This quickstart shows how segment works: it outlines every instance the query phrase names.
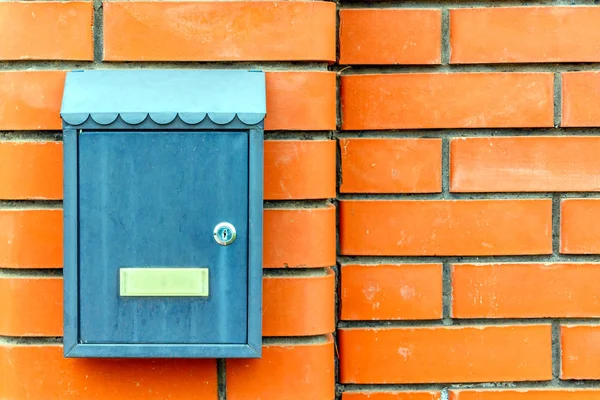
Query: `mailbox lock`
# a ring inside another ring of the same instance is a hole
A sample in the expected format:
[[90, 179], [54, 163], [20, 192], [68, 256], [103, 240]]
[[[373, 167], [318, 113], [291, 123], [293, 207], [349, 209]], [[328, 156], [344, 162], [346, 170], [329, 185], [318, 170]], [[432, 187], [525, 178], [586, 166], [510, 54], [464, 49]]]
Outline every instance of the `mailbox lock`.
[[236, 238], [236, 231], [235, 227], [231, 224], [227, 222], [221, 222], [215, 226], [213, 233], [213, 237], [218, 244], [223, 246], [227, 246], [234, 242]]

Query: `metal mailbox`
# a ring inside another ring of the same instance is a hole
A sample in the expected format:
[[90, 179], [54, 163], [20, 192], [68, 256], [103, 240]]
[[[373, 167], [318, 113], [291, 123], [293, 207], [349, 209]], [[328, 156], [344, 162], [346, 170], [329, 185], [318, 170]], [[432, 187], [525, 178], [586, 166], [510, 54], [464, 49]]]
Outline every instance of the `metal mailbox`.
[[153, 70], [94, 70], [67, 73], [61, 112], [64, 135], [64, 351], [65, 357], [261, 357], [263, 120], [266, 112], [264, 73], [251, 71]]

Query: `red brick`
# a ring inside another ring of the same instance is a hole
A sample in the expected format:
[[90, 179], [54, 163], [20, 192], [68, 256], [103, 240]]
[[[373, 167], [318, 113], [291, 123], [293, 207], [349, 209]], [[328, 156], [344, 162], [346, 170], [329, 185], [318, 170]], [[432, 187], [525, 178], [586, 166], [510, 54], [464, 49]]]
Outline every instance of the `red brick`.
[[452, 192], [497, 192], [600, 191], [600, 164], [597, 157], [600, 152], [600, 137], [569, 137], [492, 137], [455, 139], [451, 141], [450, 188]]
[[432, 193], [441, 192], [442, 139], [353, 139], [339, 139], [341, 154], [342, 178], [340, 192], [345, 193]]
[[0, 211], [0, 268], [62, 268], [62, 236], [63, 217], [62, 210], [31, 210], [5, 209]]
[[307, 399], [318, 400], [330, 400], [335, 397], [334, 364], [334, 350], [332, 338], [329, 334], [326, 341], [310, 344], [264, 345], [262, 359], [233, 359], [227, 360], [227, 400], [270, 399], [303, 400]]
[[48, 346], [30, 345], [18, 346], [0, 345], [0, 369], [4, 375], [0, 389], [0, 399], [24, 399], [35, 400], [58, 399], [86, 399], [105, 400], [124, 399], [165, 400], [213, 400], [217, 398], [217, 370], [215, 360], [205, 359], [64, 359], [62, 346]]
[[341, 383], [371, 384], [516, 381], [539, 381], [552, 379], [551, 325], [520, 325], [509, 326], [445, 327], [357, 329], [343, 329], [339, 330], [340, 368]]
[[600, 226], [596, 223], [600, 218], [600, 199], [566, 199], [561, 201], [561, 213], [560, 222], [561, 226], [560, 239], [560, 252], [564, 254], [596, 254], [600, 253]]
[[441, 398], [439, 392], [427, 391], [417, 391], [395, 392], [378, 392], [364, 391], [362, 392], [344, 392], [342, 395], [342, 400], [440, 400]]
[[341, 78], [342, 129], [349, 130], [456, 128], [552, 127], [554, 122], [553, 77], [552, 73], [411, 73], [409, 74], [382, 74], [346, 75]]
[[439, 64], [441, 60], [441, 10], [435, 9], [344, 9], [340, 10], [340, 26], [339, 30], [340, 54], [339, 64]]
[[5, 276], [0, 275], [0, 309], [2, 313], [0, 319], [0, 335], [9, 336], [49, 336], [53, 337], [62, 336], [63, 332], [63, 288], [62, 279], [58, 277], [27, 277]]
[[326, 275], [295, 276], [264, 276], [263, 281], [263, 336], [306, 336], [330, 333], [335, 330], [335, 276], [332, 270], [328, 268]]
[[370, 265], [349, 264], [341, 266], [341, 320], [411, 320], [440, 319], [442, 315], [442, 264], [397, 264], [393, 265], [383, 264]]
[[336, 74], [332, 72], [318, 71], [304, 72], [293, 71], [289, 72], [266, 72], [266, 89], [267, 115], [265, 121], [265, 130], [336, 130], [336, 123], [337, 104], [336, 97]]
[[0, 37], [2, 37], [2, 46], [0, 46], [0, 60], [84, 60], [89, 61], [93, 60], [93, 7], [92, 2], [56, 2], [52, 1], [32, 2], [11, 1], [0, 3]]
[[471, 8], [455, 9], [450, 11], [451, 55], [450, 63], [520, 63], [543, 62], [600, 62], [600, 32], [597, 26], [600, 15], [600, 8], [596, 7], [493, 7], [487, 8]]
[[474, 200], [382, 201], [348, 200], [340, 202], [340, 252], [344, 255], [383, 255], [412, 256], [463, 255], [482, 256], [487, 255], [550, 254], [552, 250], [551, 238], [552, 208], [551, 200]]
[[34, 199], [59, 200], [63, 198], [62, 161], [62, 142], [9, 142], [0, 142], [0, 199], [17, 200]]
[[[333, 130], [336, 126], [336, 73], [321, 71], [291, 71], [287, 72], [266, 72], [267, 106], [267, 118], [264, 125], [267, 130]], [[58, 130], [62, 129], [59, 113], [61, 104], [65, 77], [65, 71], [0, 71], [0, 96], [8, 105], [0, 110], [0, 130]]]
[[547, 389], [543, 390], [537, 389], [524, 389], [516, 390], [512, 389], [504, 390], [454, 390], [449, 392], [450, 396], [450, 400], [588, 400], [600, 398], [600, 390], [570, 389], [557, 389]]
[[562, 73], [562, 119], [561, 126], [566, 127], [595, 127], [600, 126], [600, 73], [596, 72], [569, 72], [567, 73]]
[[[334, 332], [335, 306], [335, 277], [332, 269], [327, 269], [327, 273], [323, 275], [295, 276], [264, 276], [263, 281], [263, 336], [308, 336]], [[16, 277], [0, 275], [0, 308], [3, 312], [0, 321], [0, 335], [13, 336], [63, 336], [63, 288], [62, 279], [58, 277]]]
[[65, 79], [65, 71], [0, 71], [0, 97], [3, 103], [0, 109], [0, 130], [62, 130], [61, 120], [59, 115]]
[[319, 208], [285, 209], [268, 209], [264, 210], [263, 231], [263, 268], [307, 268], [331, 266], [336, 264], [336, 214], [334, 205]]
[[[297, 267], [304, 268], [332, 266], [336, 264], [336, 214], [334, 205], [325, 207], [297, 209], [267, 209], [264, 213], [263, 254], [263, 264], [265, 268]], [[62, 210], [1, 210], [0, 215], [0, 268], [62, 268]]]
[[110, 61], [336, 61], [336, 5], [329, 2], [241, 2], [140, 2], [116, 1], [104, 3], [104, 59]]
[[552, 317], [569, 318], [600, 317], [600, 299], [597, 294], [597, 283], [600, 278], [600, 264], [546, 264], [522, 263], [520, 264], [479, 264], [473, 265], [461, 264], [452, 266], [452, 292], [453, 302], [452, 317], [459, 318], [534, 318]]
[[264, 145], [264, 199], [269, 200], [316, 199], [336, 198], [336, 142], [332, 140], [267, 140]]
[[561, 365], [561, 379], [572, 380], [591, 379], [596, 380], [600, 379], [600, 326], [596, 325], [585, 325], [579, 326], [571, 325], [561, 326], [561, 348], [562, 352]]

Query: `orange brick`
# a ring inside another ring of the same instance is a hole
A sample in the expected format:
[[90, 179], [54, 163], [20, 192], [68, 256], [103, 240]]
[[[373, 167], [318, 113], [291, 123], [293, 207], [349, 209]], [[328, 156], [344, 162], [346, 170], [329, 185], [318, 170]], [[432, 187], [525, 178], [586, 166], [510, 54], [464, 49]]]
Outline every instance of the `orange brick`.
[[336, 74], [332, 72], [320, 71], [316, 72], [266, 72], [266, 86], [267, 116], [265, 120], [265, 130], [336, 130], [336, 122], [337, 105], [336, 96]]
[[552, 389], [540, 390], [536, 389], [504, 390], [454, 390], [449, 392], [450, 396], [450, 400], [591, 400], [600, 398], [600, 390], [564, 389], [558, 389]]
[[579, 326], [571, 325], [561, 326], [561, 348], [562, 352], [561, 365], [561, 378], [569, 380], [574, 379], [578, 380], [585, 379], [592, 379], [596, 380], [600, 379], [600, 326], [596, 325], [585, 325]]
[[264, 276], [263, 281], [263, 336], [306, 336], [330, 333], [335, 330], [335, 276], [332, 270], [328, 268], [326, 275], [308, 276]]
[[104, 56], [107, 61], [311, 61], [336, 61], [336, 5], [329, 2], [169, 2], [138, 2], [117, 1], [104, 3]]
[[227, 359], [227, 400], [270, 399], [303, 400], [307, 399], [318, 400], [330, 400], [335, 397], [334, 390], [335, 386], [334, 375], [334, 356], [333, 339], [329, 334], [327, 340], [322, 342], [310, 344], [263, 345], [262, 359]]
[[600, 17], [600, 7], [491, 7], [489, 8], [473, 8], [455, 9], [450, 11], [450, 27], [451, 63], [518, 63], [541, 62], [593, 62], [600, 61], [600, 31], [596, 28]]
[[[336, 78], [334, 72], [266, 72], [267, 96], [267, 118], [264, 123], [267, 130], [333, 130], [336, 126]], [[65, 78], [65, 71], [0, 71], [0, 96], [8, 105], [0, 110], [0, 130], [62, 130], [61, 120], [59, 115]]]
[[92, 2], [57, 2], [51, 1], [37, 2], [28, 2], [13, 1], [0, 3], [0, 35], [3, 39], [0, 48], [0, 60], [93, 60], [93, 9]]
[[[336, 215], [334, 205], [321, 208], [293, 209], [268, 209], [264, 211], [263, 264], [265, 268], [296, 267], [307, 268], [336, 265]], [[0, 230], [0, 268], [60, 268], [62, 264], [62, 210], [1, 210], [0, 215], [0, 228], [7, 227]]]
[[560, 222], [561, 226], [560, 239], [560, 252], [564, 254], [596, 254], [600, 253], [600, 227], [596, 222], [600, 217], [600, 200], [596, 199], [566, 199], [561, 201], [561, 213]]
[[346, 75], [341, 77], [342, 130], [383, 129], [469, 128], [534, 127], [552, 127], [554, 122], [553, 111], [553, 75], [549, 73], [413, 73], [401, 74]]
[[551, 200], [465, 200], [449, 201], [443, 200], [421, 201], [372, 201], [356, 200], [340, 202], [340, 250], [342, 255], [392, 255], [405, 256], [466, 255], [480, 256], [489, 255], [532, 254], [548, 254], [552, 253], [551, 238]]
[[62, 142], [0, 142], [0, 199], [18, 200], [31, 199], [59, 200], [63, 198], [62, 161]]
[[561, 126], [566, 127], [595, 127], [600, 126], [600, 73], [596, 72], [569, 72], [567, 73], [562, 73], [562, 119]]
[[341, 320], [399, 320], [440, 319], [442, 315], [442, 264], [403, 264], [389, 265], [385, 264], [367, 265], [350, 264], [341, 266]]
[[436, 9], [344, 9], [340, 10], [340, 30], [339, 34], [340, 50], [340, 64], [439, 64], [441, 60], [441, 11]]
[[0, 268], [62, 268], [62, 210], [18, 210], [6, 209], [0, 211]]
[[0, 307], [2, 314], [0, 321], [0, 335], [11, 336], [63, 336], [63, 290], [62, 279], [57, 277], [40, 278], [34, 277], [17, 277], [0, 275]]
[[521, 325], [512, 326], [397, 328], [342, 329], [338, 332], [340, 355], [340, 371], [341, 383], [376, 384], [511, 381], [552, 380], [551, 325]]
[[600, 164], [597, 157], [600, 152], [600, 137], [569, 137], [492, 137], [455, 139], [451, 141], [450, 188], [452, 192], [508, 192], [569, 191], [600, 191]]
[[62, 130], [61, 120], [59, 115], [65, 79], [65, 71], [1, 71], [0, 76], [0, 98], [3, 104], [0, 108], [0, 130]]
[[336, 198], [336, 143], [332, 140], [267, 140], [264, 145], [264, 199], [269, 200], [312, 199]]
[[340, 189], [341, 193], [430, 193], [441, 192], [442, 143], [441, 139], [340, 139], [342, 175], [342, 181]]
[[[334, 332], [335, 304], [335, 277], [331, 269], [327, 269], [327, 275], [301, 276], [264, 276], [263, 281], [263, 336], [303, 336], [324, 334]], [[61, 278], [33, 278], [0, 276], [0, 307], [3, 311], [3, 317], [0, 321], [0, 335], [15, 336], [62, 336], [63, 288]]]
[[336, 264], [336, 214], [334, 205], [321, 208], [286, 209], [268, 209], [264, 210], [263, 231], [263, 268], [306, 268], [332, 266]]
[[452, 266], [453, 305], [452, 316], [456, 318], [495, 318], [592, 317], [600, 317], [600, 298], [598, 298], [596, 281], [600, 280], [600, 264], [543, 264], [524, 263], [520, 264], [500, 264], [456, 265]]
[[376, 392], [366, 391], [364, 392], [344, 392], [342, 395], [342, 400], [440, 400], [440, 392], [426, 391], [388, 392]]
[[79, 399], [112, 400], [116, 399], [179, 400], [213, 400], [217, 398], [217, 370], [215, 360], [203, 359], [64, 359], [62, 346], [14, 346], [2, 345], [0, 349], [0, 369], [5, 361], [0, 389], [0, 399], [28, 399], [32, 400], [59, 399]]

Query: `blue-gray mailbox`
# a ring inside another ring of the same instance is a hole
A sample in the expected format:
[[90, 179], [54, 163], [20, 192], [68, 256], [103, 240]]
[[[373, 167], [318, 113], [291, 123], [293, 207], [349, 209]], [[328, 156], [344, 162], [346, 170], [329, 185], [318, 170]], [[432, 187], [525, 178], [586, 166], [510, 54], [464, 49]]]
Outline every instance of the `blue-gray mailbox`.
[[148, 70], [101, 70], [67, 73], [61, 112], [64, 134], [64, 354], [70, 357], [261, 357], [263, 120], [266, 112], [265, 73], [249, 71]]

